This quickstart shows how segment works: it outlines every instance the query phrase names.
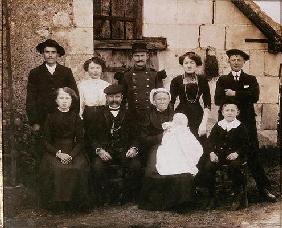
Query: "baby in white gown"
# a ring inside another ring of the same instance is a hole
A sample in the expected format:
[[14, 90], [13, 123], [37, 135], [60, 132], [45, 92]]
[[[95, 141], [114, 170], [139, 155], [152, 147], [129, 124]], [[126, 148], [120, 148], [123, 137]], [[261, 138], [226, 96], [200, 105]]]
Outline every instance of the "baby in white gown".
[[188, 173], [195, 175], [197, 174], [198, 170], [196, 166], [198, 164], [199, 160], [203, 153], [203, 149], [201, 145], [195, 137], [191, 132], [188, 127], [188, 120], [185, 114], [180, 113], [176, 113], [173, 117], [172, 122], [167, 122], [163, 123], [162, 127], [164, 130], [164, 132], [161, 145], [157, 148], [156, 162], [156, 166], [157, 172], [161, 175], [170, 175]]

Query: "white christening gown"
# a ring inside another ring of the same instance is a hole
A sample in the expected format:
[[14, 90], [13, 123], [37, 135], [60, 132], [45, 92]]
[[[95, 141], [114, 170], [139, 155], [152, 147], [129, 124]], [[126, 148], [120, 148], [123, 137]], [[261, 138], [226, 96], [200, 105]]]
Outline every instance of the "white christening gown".
[[157, 172], [161, 175], [170, 175], [188, 173], [196, 175], [199, 169], [195, 166], [198, 164], [199, 160], [203, 153], [203, 149], [201, 145], [186, 125], [173, 125], [169, 130], [164, 132], [161, 145], [157, 148], [156, 162], [156, 166]]

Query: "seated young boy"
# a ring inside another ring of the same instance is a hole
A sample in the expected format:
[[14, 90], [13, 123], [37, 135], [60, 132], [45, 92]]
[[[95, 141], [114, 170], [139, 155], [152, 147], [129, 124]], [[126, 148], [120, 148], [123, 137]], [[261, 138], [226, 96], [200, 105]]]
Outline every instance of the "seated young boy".
[[206, 184], [208, 185], [210, 196], [209, 208], [215, 208], [215, 175], [216, 171], [220, 166], [224, 165], [228, 165], [228, 173], [229, 177], [232, 181], [232, 186], [234, 193], [234, 199], [232, 205], [232, 209], [238, 209], [243, 206], [241, 204], [242, 190], [244, 178], [241, 169], [241, 165], [244, 163], [248, 147], [249, 142], [247, 132], [245, 128], [240, 121], [236, 119], [239, 113], [237, 105], [232, 101], [226, 101], [223, 105], [221, 109], [224, 119], [215, 124], [210, 133], [208, 140], [208, 144], [210, 153], [209, 156], [209, 160], [207, 161], [205, 169], [207, 177], [207, 181]]

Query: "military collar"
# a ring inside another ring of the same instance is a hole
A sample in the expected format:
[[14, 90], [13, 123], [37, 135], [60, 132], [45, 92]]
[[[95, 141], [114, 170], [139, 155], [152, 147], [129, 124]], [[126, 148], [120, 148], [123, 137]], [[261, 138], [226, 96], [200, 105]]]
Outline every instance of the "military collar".
[[133, 69], [135, 71], [148, 71], [148, 68], [145, 66], [141, 68], [134, 66]]

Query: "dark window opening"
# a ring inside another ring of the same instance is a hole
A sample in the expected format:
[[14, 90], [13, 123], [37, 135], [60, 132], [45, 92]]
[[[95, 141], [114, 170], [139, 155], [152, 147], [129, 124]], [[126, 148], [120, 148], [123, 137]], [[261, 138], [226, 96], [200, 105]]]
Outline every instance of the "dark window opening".
[[94, 18], [94, 39], [99, 40], [125, 40], [142, 39], [142, 16], [143, 0], [93, 0], [94, 6], [93, 12]]

